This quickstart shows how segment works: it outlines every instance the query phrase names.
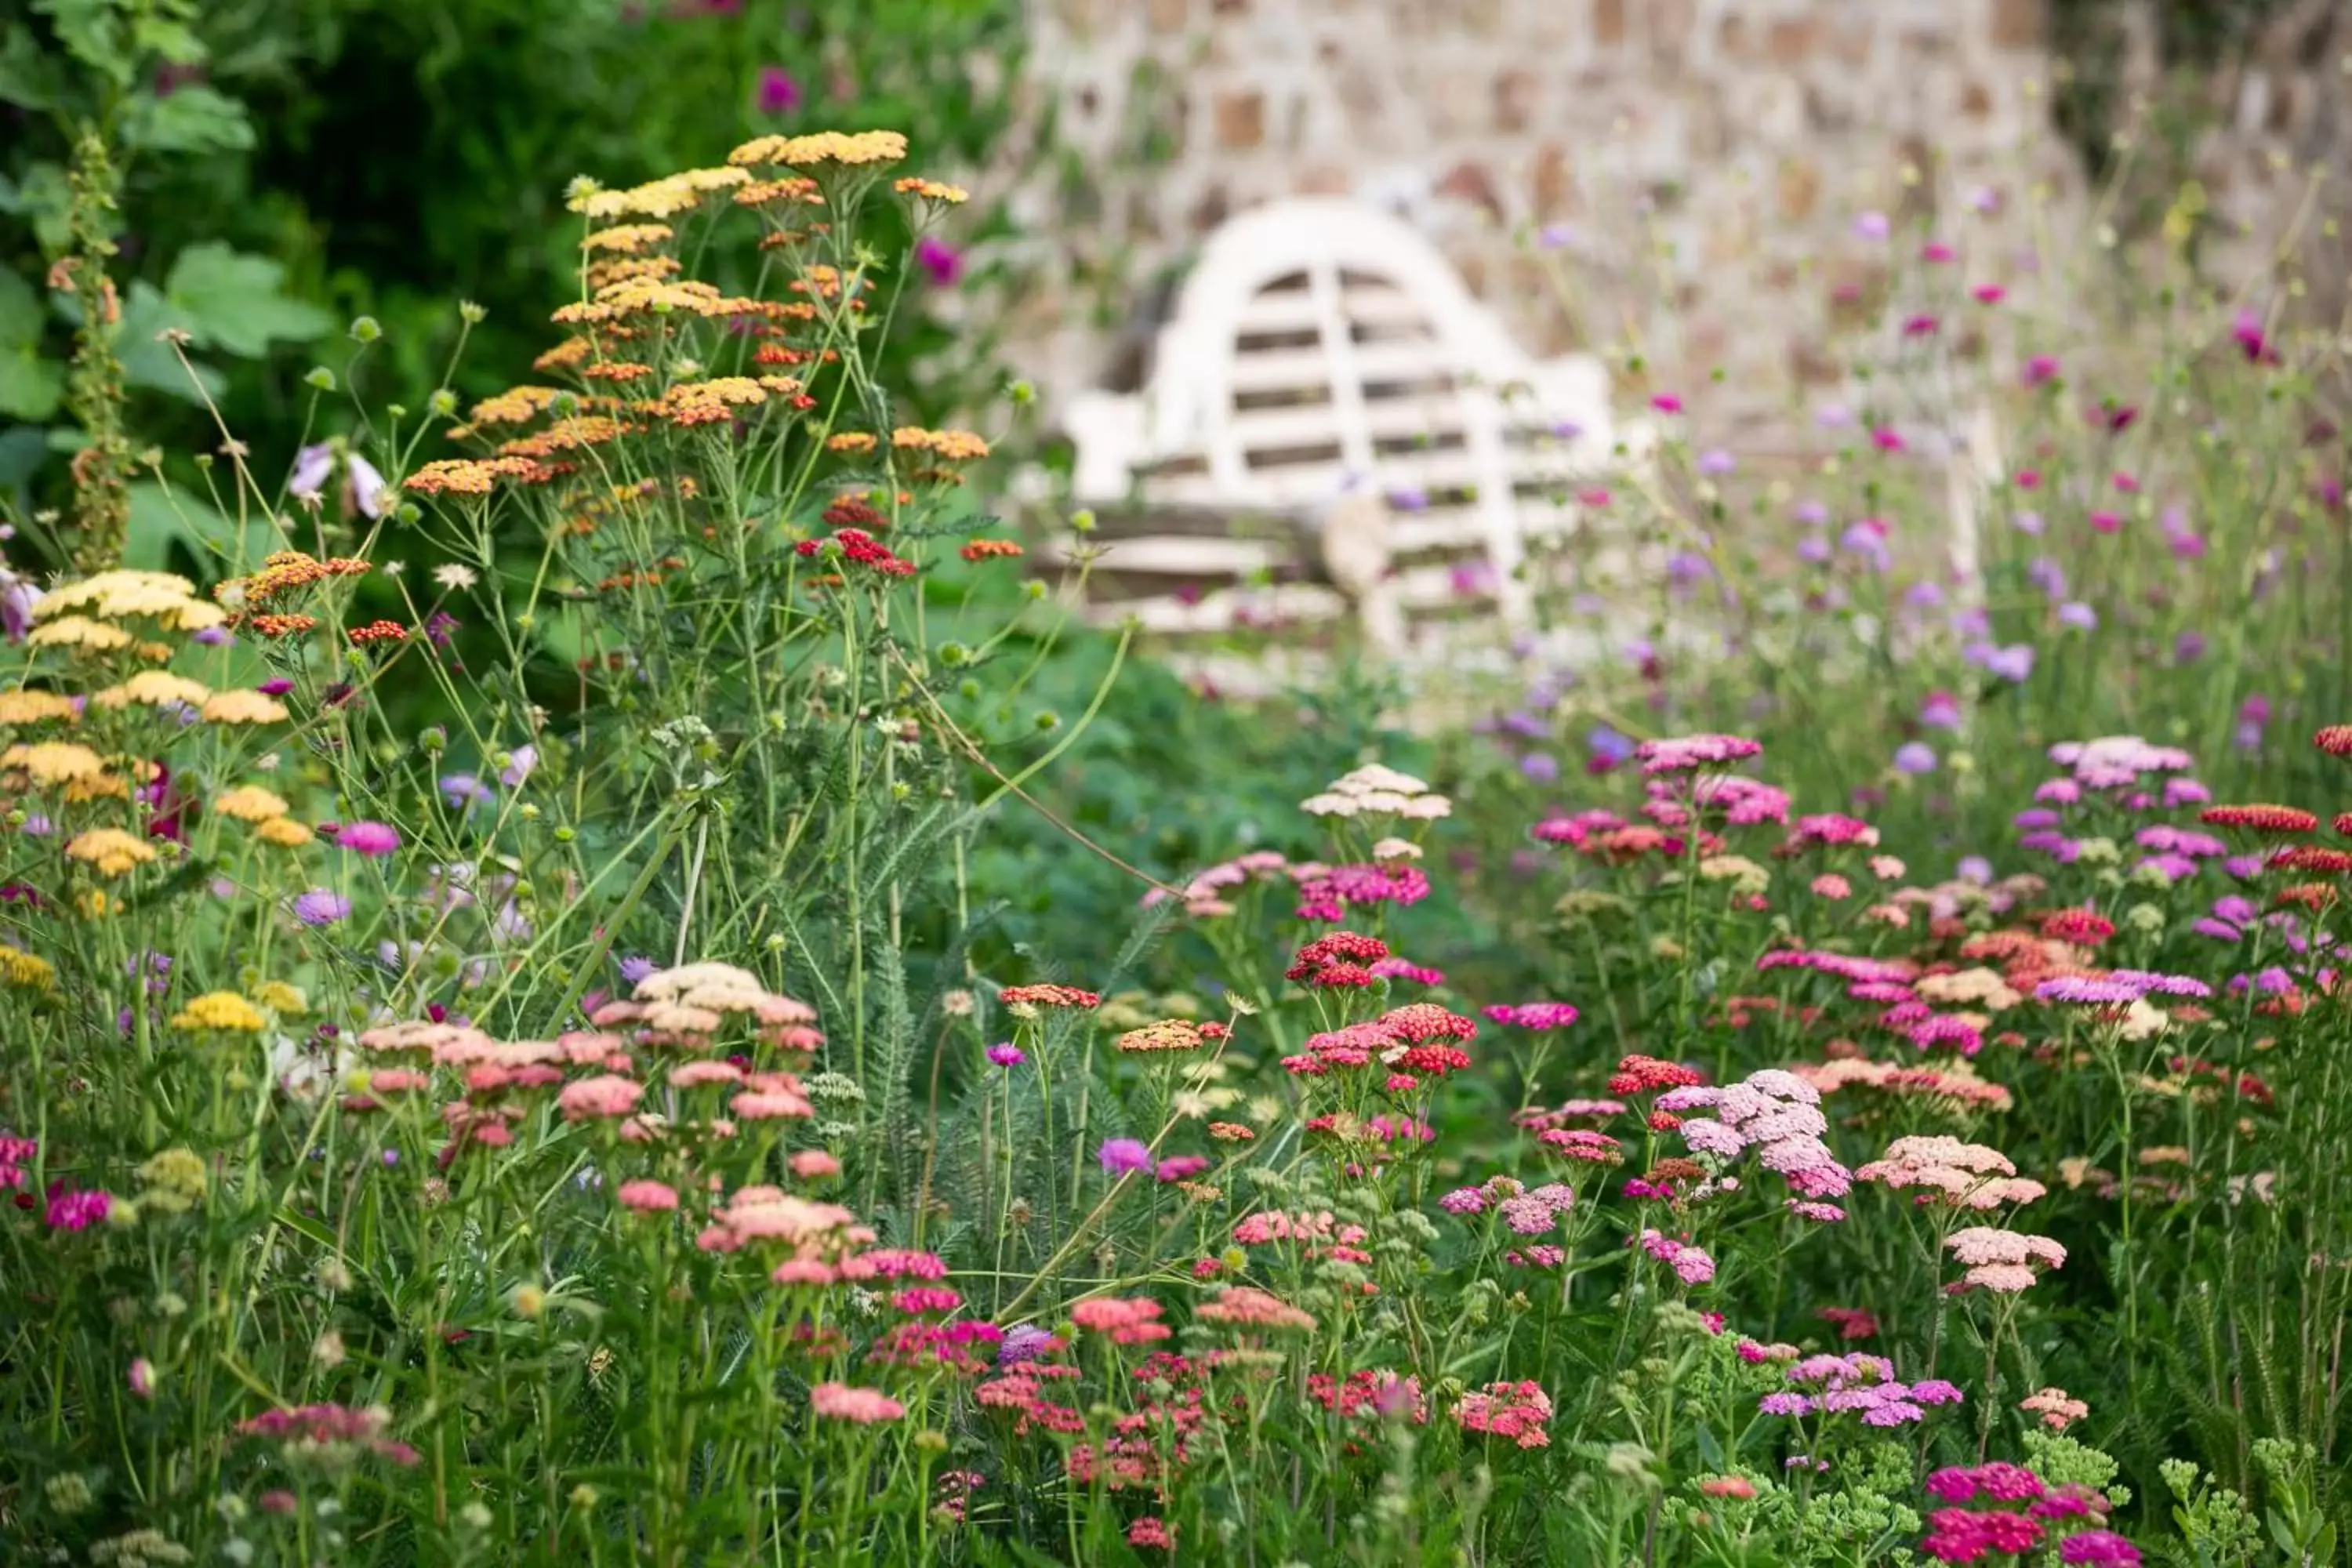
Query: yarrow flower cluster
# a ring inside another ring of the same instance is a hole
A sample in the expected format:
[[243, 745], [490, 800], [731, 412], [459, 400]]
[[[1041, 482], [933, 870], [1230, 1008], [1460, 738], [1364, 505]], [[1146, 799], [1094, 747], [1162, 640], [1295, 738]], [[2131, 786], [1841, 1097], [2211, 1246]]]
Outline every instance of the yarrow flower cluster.
[[1720, 734], [1700, 734], [1686, 737], [1643, 742], [1633, 752], [1645, 775], [1696, 772], [1704, 769], [1717, 769], [1762, 754], [1761, 743], [1748, 738]]
[[1435, 820], [1451, 815], [1451, 802], [1444, 796], [1432, 793], [1424, 782], [1376, 763], [1355, 769], [1330, 784], [1324, 791], [1300, 803], [1300, 809], [1310, 816], [1325, 817], [1393, 816], [1408, 820]]
[[1553, 1404], [1537, 1382], [1530, 1381], [1490, 1383], [1485, 1389], [1464, 1394], [1453, 1408], [1454, 1418], [1463, 1430], [1508, 1439], [1523, 1449], [1549, 1447], [1549, 1438], [1546, 1427], [1553, 1414]]
[[1763, 1168], [1780, 1173], [1800, 1198], [1813, 1200], [1841, 1196], [1851, 1188], [1851, 1174], [1822, 1140], [1828, 1122], [1819, 1109], [1820, 1093], [1811, 1083], [1787, 1070], [1767, 1068], [1739, 1082], [1719, 1088], [1694, 1085], [1673, 1088], [1654, 1101], [1656, 1110], [1675, 1115], [1690, 1110], [1711, 1109], [1715, 1116], [1682, 1120], [1679, 1132], [1694, 1154], [1728, 1163], [1752, 1148]]

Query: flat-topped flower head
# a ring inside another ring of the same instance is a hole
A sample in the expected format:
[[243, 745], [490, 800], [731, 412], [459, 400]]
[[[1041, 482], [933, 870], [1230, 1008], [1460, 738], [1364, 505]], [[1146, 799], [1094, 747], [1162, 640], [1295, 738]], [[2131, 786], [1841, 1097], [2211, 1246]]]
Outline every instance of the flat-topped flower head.
[[2264, 835], [2289, 836], [2313, 832], [2319, 823], [2315, 814], [2298, 808], [2268, 804], [2214, 805], [2200, 812], [2200, 820], [2209, 826], [2243, 830]]
[[1645, 775], [1696, 772], [1705, 769], [1724, 767], [1762, 754], [1761, 743], [1748, 738], [1721, 734], [1701, 734], [1685, 737], [1646, 741], [1636, 746], [1634, 754]]
[[1056, 984], [1045, 983], [1004, 987], [999, 994], [999, 1001], [1008, 1007], [1025, 1005], [1030, 1006], [1089, 1010], [1098, 1006], [1101, 999], [1098, 994]]

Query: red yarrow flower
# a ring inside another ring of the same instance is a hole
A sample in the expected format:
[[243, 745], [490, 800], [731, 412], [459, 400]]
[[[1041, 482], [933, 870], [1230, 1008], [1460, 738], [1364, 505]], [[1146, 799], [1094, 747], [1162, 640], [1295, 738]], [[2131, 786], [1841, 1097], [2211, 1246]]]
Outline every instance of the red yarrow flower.
[[2290, 835], [2312, 832], [2317, 827], [2318, 817], [2307, 810], [2268, 804], [2246, 805], [2220, 805], [2207, 807], [2200, 813], [2200, 821], [2209, 826], [2244, 829], [2259, 833]]

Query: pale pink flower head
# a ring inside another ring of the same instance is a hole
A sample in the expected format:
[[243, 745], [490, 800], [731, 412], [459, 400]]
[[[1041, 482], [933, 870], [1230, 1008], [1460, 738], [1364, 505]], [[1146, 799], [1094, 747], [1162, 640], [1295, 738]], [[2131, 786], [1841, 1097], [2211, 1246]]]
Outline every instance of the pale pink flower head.
[[2043, 1423], [2053, 1430], [2062, 1432], [2074, 1421], [2087, 1416], [2090, 1408], [2085, 1402], [2070, 1396], [2064, 1389], [2053, 1386], [2043, 1388], [2021, 1401], [2019, 1408], [2040, 1415]]
[[788, 1162], [793, 1174], [803, 1180], [816, 1180], [838, 1175], [842, 1168], [838, 1159], [826, 1151], [813, 1149], [796, 1152]]
[[558, 1107], [568, 1121], [576, 1121], [592, 1119], [615, 1119], [630, 1115], [646, 1091], [643, 1083], [614, 1074], [605, 1074], [569, 1083], [558, 1093]]
[[614, 1195], [623, 1207], [643, 1213], [669, 1212], [678, 1208], [679, 1197], [675, 1189], [661, 1182], [650, 1179], [634, 1179], [621, 1184]]
[[855, 1387], [838, 1383], [824, 1383], [810, 1388], [812, 1412], [819, 1417], [866, 1425], [899, 1420], [907, 1414], [905, 1405], [877, 1390]]
[[1643, 742], [1634, 751], [1645, 775], [1694, 772], [1707, 768], [1718, 768], [1762, 754], [1761, 743], [1748, 738], [1720, 734], [1701, 734], [1691, 736]]

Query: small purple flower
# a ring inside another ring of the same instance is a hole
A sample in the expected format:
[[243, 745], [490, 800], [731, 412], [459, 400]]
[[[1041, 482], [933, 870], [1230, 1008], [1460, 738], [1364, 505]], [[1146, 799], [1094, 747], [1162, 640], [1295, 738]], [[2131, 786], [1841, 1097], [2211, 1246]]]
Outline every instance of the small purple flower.
[[1097, 1159], [1101, 1168], [1107, 1173], [1117, 1177], [1152, 1169], [1153, 1158], [1148, 1146], [1137, 1139], [1118, 1138], [1107, 1140], [1098, 1147]]
[[929, 275], [935, 285], [950, 288], [960, 281], [964, 270], [964, 262], [961, 255], [934, 237], [926, 236], [918, 242], [913, 254], [916, 261]]
[[1980, 856], [1971, 856], [1961, 858], [1956, 869], [1957, 876], [1961, 879], [1981, 886], [1989, 885], [1993, 879], [1993, 868], [1989, 860]]
[[31, 627], [33, 612], [42, 598], [42, 591], [30, 580], [0, 565], [0, 631], [10, 643], [22, 642]]
[[1894, 754], [1894, 767], [1900, 773], [1915, 776], [1932, 773], [1937, 765], [1937, 754], [1930, 747], [1920, 742], [1912, 742], [1900, 746]]
[[989, 1062], [999, 1068], [1009, 1068], [1021, 1065], [1025, 1059], [1025, 1054], [1017, 1046], [1008, 1042], [1002, 1042], [986, 1047], [984, 1054]]
[[762, 115], [773, 117], [791, 113], [800, 106], [803, 97], [803, 90], [794, 78], [780, 65], [763, 65], [758, 73], [756, 94], [758, 111]]
[[518, 788], [523, 784], [536, 766], [537, 755], [536, 746], [526, 744], [516, 748], [509, 754], [509, 762], [499, 772], [499, 783], [509, 788]]
[[1957, 698], [1948, 691], [1933, 691], [1923, 700], [1919, 713], [1919, 721], [1924, 727], [1947, 731], [1957, 731], [1962, 727], [1963, 716]]
[[656, 965], [651, 958], [639, 955], [623, 957], [619, 962], [618, 969], [624, 983], [634, 988], [656, 971]]
[[291, 910], [296, 919], [306, 927], [319, 928], [335, 924], [350, 916], [352, 907], [348, 900], [331, 889], [321, 888], [311, 889], [297, 896], [292, 901]]
[[2202, 656], [2206, 647], [2206, 640], [2202, 635], [2193, 630], [2184, 630], [2178, 635], [2174, 647], [2174, 661], [2176, 665], [2184, 667], [2197, 662]]
[[1523, 776], [1535, 783], [1548, 784], [1557, 782], [1560, 775], [1560, 767], [1557, 759], [1549, 752], [1528, 752], [1519, 759], [1518, 767]]
[[1000, 1367], [1016, 1366], [1035, 1359], [1051, 1348], [1054, 1337], [1048, 1331], [1032, 1324], [1020, 1324], [1006, 1329], [998, 1347], [996, 1360]]
[[2057, 617], [2061, 624], [2074, 629], [2087, 631], [2095, 630], [2098, 624], [2098, 617], [2092, 606], [2083, 601], [2071, 601], [2059, 607]]
[[344, 471], [342, 499], [346, 509], [374, 520], [383, 518], [391, 509], [391, 494], [380, 473], [365, 458], [354, 453], [339, 453], [334, 443], [319, 443], [300, 448], [287, 490], [299, 500], [317, 505], [341, 458]]
[[1872, 241], [1885, 241], [1891, 235], [1891, 223], [1884, 213], [1874, 210], [1862, 213], [1854, 219], [1853, 231], [1858, 237]]
[[1719, 448], [1713, 448], [1702, 454], [1697, 460], [1697, 468], [1701, 473], [1712, 476], [1717, 476], [1732, 472], [1737, 467], [1737, 460], [1728, 451]]
[[494, 799], [493, 794], [475, 775], [468, 773], [453, 773], [438, 779], [438, 789], [449, 809], [461, 811], [469, 810], [475, 805]]
[[1575, 245], [1580, 234], [1574, 226], [1563, 222], [1546, 225], [1538, 233], [1538, 243], [1541, 249], [1560, 249]]

